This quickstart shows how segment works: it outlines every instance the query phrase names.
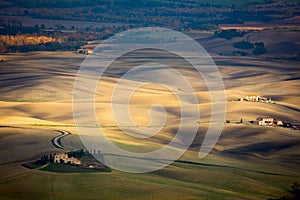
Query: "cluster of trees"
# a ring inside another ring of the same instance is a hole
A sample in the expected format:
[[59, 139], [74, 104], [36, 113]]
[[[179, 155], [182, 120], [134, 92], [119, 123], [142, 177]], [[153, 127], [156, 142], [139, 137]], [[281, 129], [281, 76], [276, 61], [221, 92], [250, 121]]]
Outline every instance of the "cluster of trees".
[[70, 33], [65, 33], [59, 30], [48, 31], [44, 30], [45, 26], [23, 27], [22, 24], [15, 22], [9, 22], [5, 21], [0, 23], [0, 26], [4, 26], [0, 30], [0, 53], [13, 52], [45, 51], [70, 50], [75, 50], [86, 44], [89, 39], [91, 40], [96, 38], [96, 33], [92, 38], [87, 32], [81, 31], [74, 32]]
[[[196, 0], [182, 1], [167, 0], [163, 1], [155, 0], [88, 0], [84, 1], [80, 0], [37, 0], [33, 1], [23, 0], [11, 0], [10, 9], [17, 14], [29, 15], [37, 18], [56, 19], [81, 20], [104, 22], [132, 24], [136, 26], [160, 26], [167, 27], [179, 30], [195, 29], [200, 30], [206, 29], [215, 30], [215, 25], [222, 23], [242, 23], [248, 21], [257, 21], [266, 22], [271, 20], [276, 16], [280, 16], [286, 18], [293, 16], [297, 11], [293, 10], [295, 6], [286, 4], [286, 8], [273, 6], [266, 7], [255, 4], [247, 4], [248, 1], [234, 1], [234, 4], [227, 1], [222, 1], [216, 0], [200, 2]], [[260, 2], [263, 3], [268, 3], [268, 0]]]
[[55, 154], [51, 154], [49, 155], [43, 155], [40, 159], [39, 161], [38, 159], [38, 163], [43, 165], [46, 164], [50, 162], [50, 163], [54, 163], [54, 158]]
[[268, 22], [272, 20], [272, 15], [267, 11], [263, 11], [257, 12], [245, 10], [238, 10], [228, 13], [226, 19], [219, 21], [225, 23], [233, 24], [238, 23], [236, 24], [241, 24], [244, 22], [254, 21], [259, 22]]
[[58, 38], [58, 39], [50, 37], [44, 36], [39, 36], [26, 34], [20, 34], [20, 35], [13, 36], [15, 35], [0, 35], [0, 46], [19, 46], [30, 45], [45, 44], [51, 42], [55, 42], [62, 43], [64, 42], [63, 38]]
[[254, 44], [250, 43], [252, 42], [246, 41], [239, 41], [241, 42], [237, 42], [233, 43], [233, 47], [240, 49], [252, 49], [254, 48]]
[[223, 3], [220, 1], [214, 1], [200, 2], [197, 0], [181, 1], [167, 0], [163, 1], [155, 0], [84, 0], [86, 1], [78, 0], [36, 0], [32, 1], [24, 0], [9, 0], [19, 7], [28, 8], [40, 8], [44, 7], [53, 8], [66, 8], [83, 7], [87, 7], [99, 5], [121, 6], [140, 7], [142, 6], [147, 7], [175, 7], [173, 8], [179, 7], [183, 8], [202, 7], [210, 7], [214, 6], [220, 8], [225, 6], [232, 8], [234, 7], [233, 3]]
[[265, 46], [263, 42], [258, 42], [256, 43], [255, 44], [255, 49], [253, 50], [253, 54], [256, 55], [260, 55], [268, 53], [267, 52], [267, 48], [266, 50]]
[[[262, 55], [267, 53], [267, 49], [265, 48], [265, 44], [262, 42], [251, 43], [248, 39], [243, 41], [234, 42], [232, 46], [235, 48], [240, 49], [242, 49], [241, 50], [235, 51], [234, 50], [233, 55], [238, 55], [245, 56], [249, 54], [249, 52], [243, 51], [242, 50], [252, 50], [252, 55]], [[225, 39], [230, 40], [235, 37], [242, 37], [251, 32], [252, 31], [239, 31], [235, 29], [230, 29], [228, 30], [219, 30], [214, 32], [214, 37], [224, 38]]]
[[23, 52], [42, 51], [74, 51], [82, 46], [88, 44], [85, 42], [69, 42], [61, 43], [55, 42], [51, 42], [49, 43], [33, 45], [15, 46], [4, 47], [0, 47], [0, 52], [8, 53], [9, 52]]
[[12, 21], [14, 22], [8, 21], [2, 21], [0, 24], [2, 27], [0, 30], [0, 35], [9, 35], [26, 34], [31, 34], [38, 33], [40, 32], [38, 26], [30, 27], [22, 27], [22, 25], [20, 21]]
[[[253, 49], [252, 52], [253, 55], [260, 55], [268, 53], [267, 52], [267, 48], [266, 50], [265, 46], [263, 42], [258, 42], [254, 43], [254, 44], [248, 41], [239, 41], [241, 42], [237, 42], [233, 43], [233, 47], [240, 49], [246, 50]], [[243, 56], [248, 54], [246, 53], [248, 52], [239, 51], [235, 51], [234, 54], [239, 54]]]
[[235, 29], [231, 29], [227, 30], [219, 30], [214, 32], [214, 37], [224, 38], [225, 39], [229, 40], [235, 37], [242, 37], [246, 34], [250, 32], [248, 31], [239, 31]]
[[105, 39], [112, 35], [114, 33], [124, 31], [134, 27], [129, 25], [119, 26], [88, 27], [84, 29], [79, 29], [73, 26], [69, 29], [59, 24], [55, 25], [55, 27], [48, 27], [44, 24], [38, 25], [31, 27], [23, 27], [21, 22], [14, 20], [2, 20], [0, 23], [0, 42], [0, 53], [13, 52], [45, 51], [68, 50], [75, 50], [86, 44], [89, 41]]
[[45, 36], [23, 35], [12, 36], [6, 35], [0, 35], [0, 53], [15, 52], [21, 52], [42, 51], [73, 51], [81, 47], [82, 46], [87, 44], [87, 42], [83, 41], [68, 41], [68, 39], [60, 38], [54, 38]]
[[73, 151], [67, 153], [69, 157], [80, 158], [85, 156], [89, 156], [90, 154], [90, 152], [86, 150], [80, 149], [81, 150]]

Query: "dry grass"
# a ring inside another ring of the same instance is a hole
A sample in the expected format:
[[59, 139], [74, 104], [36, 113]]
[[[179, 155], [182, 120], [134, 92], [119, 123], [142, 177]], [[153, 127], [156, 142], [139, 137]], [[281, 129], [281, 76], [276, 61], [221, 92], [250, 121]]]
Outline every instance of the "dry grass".
[[[56, 197], [67, 199], [77, 198], [84, 199], [94, 199], [100, 196], [104, 198], [116, 199], [120, 198], [133, 199], [199, 198], [264, 199], [274, 196], [280, 196], [292, 182], [299, 180], [300, 136], [298, 131], [276, 127], [261, 127], [243, 124], [229, 124], [225, 126], [220, 139], [212, 153], [198, 164], [177, 163], [158, 172], [140, 175], [128, 174], [115, 171], [111, 174], [70, 174], [66, 175], [23, 169], [20, 164], [39, 157], [42, 153], [59, 151], [51, 145], [50, 139], [59, 134], [53, 130], [62, 129], [75, 133], [61, 140], [65, 146], [82, 147], [75, 128], [71, 126], [73, 122], [71, 98], [73, 82], [76, 72], [84, 56], [66, 52], [38, 53], [4, 55], [5, 62], [1, 63], [0, 74], [1, 74], [0, 87], [1, 98], [0, 107], [0, 170], [1, 182], [0, 199], [38, 199], [42, 193], [48, 199]], [[299, 117], [298, 107], [300, 87], [297, 62], [274, 62], [245, 57], [237, 59], [232, 57], [214, 57], [223, 76], [228, 100], [243, 97], [250, 93], [257, 93], [263, 96], [270, 97], [278, 103], [295, 109], [295, 111], [273, 104], [227, 101], [227, 119], [237, 121], [255, 120], [257, 116], [267, 114], [282, 119], [297, 121]], [[138, 147], [143, 147], [147, 151], [160, 147], [169, 141], [176, 132], [180, 115], [175, 97], [166, 88], [149, 85], [139, 89], [131, 99], [131, 109], [135, 123], [144, 126], [149, 124], [148, 106], [158, 102], [164, 105], [169, 114], [166, 126], [159, 135], [148, 140], [133, 139], [121, 131], [113, 120], [109, 106], [109, 96], [117, 78], [112, 76], [103, 79], [96, 100], [97, 116], [107, 135], [119, 145], [129, 150], [138, 151]], [[181, 159], [199, 162], [197, 152], [207, 129], [210, 116], [210, 97], [203, 83], [196, 86], [201, 114], [199, 132], [190, 150], [185, 153]], [[183, 69], [193, 84], [198, 80], [189, 69]]]

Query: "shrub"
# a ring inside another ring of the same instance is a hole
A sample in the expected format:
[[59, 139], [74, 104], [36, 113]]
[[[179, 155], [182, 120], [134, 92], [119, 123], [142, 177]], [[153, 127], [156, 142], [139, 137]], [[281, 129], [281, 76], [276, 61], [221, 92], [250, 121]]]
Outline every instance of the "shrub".
[[240, 49], [253, 49], [254, 48], [254, 44], [250, 43], [252, 42], [246, 41], [242, 41], [240, 42], [235, 42], [233, 45], [233, 47]]

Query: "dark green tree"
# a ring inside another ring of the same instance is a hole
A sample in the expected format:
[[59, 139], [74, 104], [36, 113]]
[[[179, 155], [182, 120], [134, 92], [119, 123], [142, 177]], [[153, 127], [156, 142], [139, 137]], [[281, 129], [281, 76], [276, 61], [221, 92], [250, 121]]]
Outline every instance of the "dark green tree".
[[266, 54], [267, 52], [267, 51], [263, 42], [259, 42], [255, 43], [255, 49], [253, 50], [253, 54], [256, 55]]

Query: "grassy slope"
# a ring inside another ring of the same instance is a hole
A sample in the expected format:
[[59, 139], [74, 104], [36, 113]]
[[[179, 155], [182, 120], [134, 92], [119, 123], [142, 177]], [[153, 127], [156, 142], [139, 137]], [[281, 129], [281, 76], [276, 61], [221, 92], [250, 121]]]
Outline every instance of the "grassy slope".
[[[299, 147], [295, 141], [299, 141], [299, 136], [295, 135], [293, 131], [281, 128], [268, 128], [252, 126], [230, 124], [225, 127], [221, 138], [212, 154], [201, 161], [206, 165], [194, 165], [179, 163], [167, 168], [151, 174], [130, 174], [114, 171], [108, 174], [101, 173], [81, 174], [76, 173], [62, 174], [25, 169], [19, 166], [24, 162], [38, 158], [45, 152], [54, 152], [59, 151], [51, 145], [51, 138], [59, 134], [51, 131], [51, 127], [12, 128], [10, 127], [2, 128], [0, 143], [0, 173], [1, 177], [0, 190], [0, 199], [57, 199], [189, 199], [199, 199], [200, 197], [210, 199], [264, 199], [279, 196], [294, 182], [300, 179], [299, 172], [299, 164], [295, 163], [298, 157]], [[73, 123], [70, 99], [74, 73], [82, 58], [70, 53], [35, 53], [31, 55], [21, 54], [5, 56], [5, 67], [0, 71], [3, 76], [1, 91], [9, 100], [32, 99], [34, 102], [0, 102], [2, 121], [6, 119], [8, 114], [12, 116], [22, 116], [24, 120], [42, 119], [49, 122]], [[264, 96], [273, 96], [278, 101], [288, 103], [292, 106], [297, 107], [299, 76], [295, 72], [297, 63], [264, 61], [257, 59], [247, 58], [217, 57], [217, 61], [224, 79], [229, 99], [243, 97], [249, 93], [256, 92]], [[239, 120], [241, 116], [246, 120], [250, 120], [265, 112], [290, 119], [296, 119], [300, 114], [269, 105], [245, 102], [228, 102], [228, 120]], [[129, 148], [134, 148], [134, 142], [119, 134], [119, 130], [107, 128], [110, 136]], [[182, 158], [197, 161], [197, 151], [202, 138], [203, 134], [195, 142], [194, 151], [189, 152]], [[73, 135], [62, 140], [69, 146], [80, 144], [79, 140]], [[52, 91], [53, 96], [57, 95], [62, 102], [51, 102], [47, 91]], [[204, 102], [202, 113], [205, 121], [209, 116], [205, 115], [208, 108]], [[208, 94], [199, 92], [199, 96], [205, 101]], [[104, 89], [109, 88], [111, 83], [107, 82]], [[136, 101], [142, 104], [137, 93]], [[279, 144], [278, 148], [270, 148]], [[44, 87], [47, 90], [37, 90]], [[35, 102], [40, 100], [49, 102]], [[19, 96], [15, 99], [16, 92]], [[143, 119], [137, 119], [144, 123]], [[155, 97], [153, 101], [159, 98]], [[239, 152], [244, 154], [235, 154]], [[225, 167], [229, 165], [234, 167]]]
[[49, 165], [41, 169], [41, 170], [46, 171], [62, 173], [79, 173], [96, 172], [101, 172], [104, 170], [96, 169], [88, 169], [80, 168], [76, 166], [72, 165], [60, 164], [57, 164], [53, 163]]
[[[42, 199], [85, 199], [200, 199], [265, 199], [272, 197], [280, 196], [294, 182], [300, 179], [300, 175], [296, 167], [292, 165], [286, 166], [280, 166], [276, 161], [276, 156], [281, 155], [277, 151], [265, 152], [265, 154], [275, 156], [275, 158], [264, 157], [256, 159], [247, 154], [256, 150], [246, 150], [244, 157], [239, 158], [234, 155], [229, 155], [217, 149], [223, 148], [228, 149], [234, 149], [241, 146], [253, 145], [255, 138], [260, 138], [264, 137], [269, 138], [274, 137], [278, 138], [282, 133], [279, 128], [276, 133], [268, 132], [265, 135], [258, 132], [261, 128], [257, 127], [247, 128], [241, 135], [237, 133], [246, 127], [233, 127], [236, 125], [230, 125], [223, 134], [214, 152], [203, 160], [200, 160], [203, 164], [197, 164], [176, 163], [164, 169], [153, 173], [143, 174], [131, 174], [114, 171], [111, 173], [71, 173], [65, 174], [33, 170], [29, 170], [24, 168], [19, 168], [18, 173], [11, 171], [11, 167], [15, 167], [20, 162], [16, 161], [6, 164], [1, 164], [0, 167], [1, 174], [8, 173], [10, 177], [5, 177], [0, 180], [0, 199]], [[181, 159], [199, 161], [195, 151], [189, 151]], [[47, 139], [41, 140], [39, 146], [32, 146], [32, 151], [43, 151], [44, 143], [48, 143]], [[21, 136], [16, 135], [12, 138], [6, 140], [17, 141], [22, 141]], [[42, 129], [37, 130], [34, 136], [37, 138], [44, 134]], [[284, 138], [291, 138], [291, 133], [286, 133]], [[19, 148], [10, 148], [11, 152], [19, 151]], [[29, 153], [26, 153], [21, 159], [28, 159]], [[22, 131], [13, 127], [12, 131], [17, 132]], [[10, 128], [5, 128], [6, 132], [1, 135], [5, 135]], [[242, 136], [250, 135], [249, 139]], [[28, 134], [34, 130], [32, 128]], [[234, 134], [229, 134], [234, 130]], [[228, 143], [232, 146], [227, 147]], [[286, 151], [290, 148], [282, 150]]]
[[41, 195], [45, 199], [148, 199], [186, 199], [190, 198], [211, 199], [221, 199], [225, 198], [236, 199], [265, 199], [266, 197], [277, 196], [284, 192], [282, 189], [288, 186], [295, 178], [278, 175], [266, 174], [236, 169], [226, 168], [222, 167], [189, 165], [185, 164], [176, 164], [172, 166], [151, 174], [130, 174], [119, 172], [105, 173], [61, 174], [37, 171], [32, 171], [23, 176], [7, 181], [1, 183], [0, 192], [2, 198], [6, 197], [10, 199], [40, 199]]

